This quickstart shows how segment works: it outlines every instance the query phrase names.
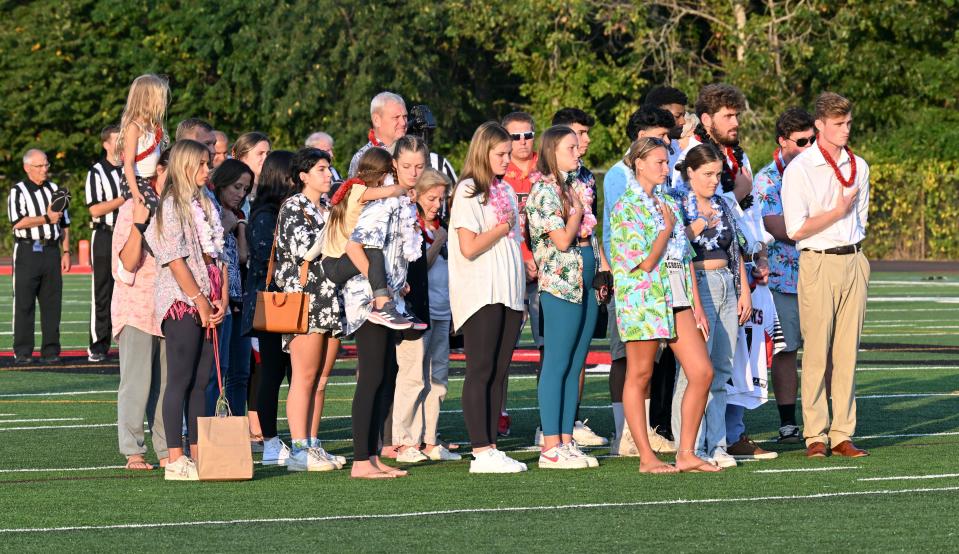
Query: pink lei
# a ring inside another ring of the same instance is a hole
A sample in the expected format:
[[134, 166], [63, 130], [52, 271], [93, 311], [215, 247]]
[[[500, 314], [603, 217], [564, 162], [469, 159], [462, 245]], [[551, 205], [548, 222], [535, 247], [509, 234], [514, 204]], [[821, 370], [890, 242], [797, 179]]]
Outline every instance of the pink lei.
[[[594, 195], [593, 189], [580, 181], [573, 176], [572, 190], [579, 195], [584, 211], [578, 234], [579, 237], [585, 239], [590, 237], [598, 221], [592, 211], [592, 206]], [[529, 177], [533, 183], [540, 181], [556, 186], [556, 178], [552, 175], [545, 175], [539, 172], [532, 172]]]
[[514, 219], [508, 234], [509, 238], [515, 238], [516, 223], [514, 216], [514, 209], [511, 197], [511, 187], [501, 179], [496, 178], [491, 185], [488, 196], [490, 204], [494, 207], [497, 217], [497, 224], [508, 223]]

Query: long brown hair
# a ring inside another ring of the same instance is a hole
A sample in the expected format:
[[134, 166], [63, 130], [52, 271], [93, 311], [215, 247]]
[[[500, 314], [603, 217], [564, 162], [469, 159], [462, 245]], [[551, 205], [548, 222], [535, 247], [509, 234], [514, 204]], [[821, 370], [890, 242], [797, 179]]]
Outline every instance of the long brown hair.
[[354, 184], [363, 184], [368, 187], [377, 187], [386, 175], [392, 174], [393, 168], [393, 157], [386, 149], [374, 147], [366, 151], [359, 160], [356, 175], [340, 185], [333, 197], [328, 224], [344, 233], [349, 232], [345, 227], [345, 217], [350, 201], [350, 190]]
[[231, 150], [234, 159], [240, 160], [261, 142], [266, 142], [272, 144], [268, 136], [262, 132], [252, 131], [240, 135], [234, 143]]
[[500, 144], [511, 141], [510, 135], [503, 126], [494, 121], [489, 121], [479, 125], [473, 136], [467, 154], [460, 180], [457, 186], [467, 179], [473, 179], [473, 189], [468, 195], [469, 199], [480, 196], [483, 204], [488, 203], [488, 195], [493, 181], [497, 176], [490, 166], [489, 157], [491, 151]]
[[[561, 141], [567, 136], [575, 133], [571, 128], [565, 125], [558, 125], [548, 128], [543, 134], [537, 159], [536, 170], [545, 176], [553, 176], [561, 192], [566, 193], [567, 187], [557, 163], [556, 151]], [[564, 219], [568, 216], [569, 202], [566, 194], [560, 194]]]

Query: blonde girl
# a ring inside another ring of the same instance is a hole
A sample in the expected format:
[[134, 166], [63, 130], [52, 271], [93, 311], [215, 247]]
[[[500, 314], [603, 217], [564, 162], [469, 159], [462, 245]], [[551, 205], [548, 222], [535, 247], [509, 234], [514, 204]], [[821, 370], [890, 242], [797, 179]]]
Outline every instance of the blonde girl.
[[161, 153], [170, 142], [164, 124], [170, 93], [167, 81], [163, 78], [153, 74], [146, 74], [138, 77], [132, 83], [121, 119], [116, 151], [122, 164], [123, 187], [127, 188], [130, 196], [138, 202], [144, 202], [144, 197], [152, 205], [156, 205], [156, 196], [150, 185], [150, 181], [156, 174], [157, 163]]

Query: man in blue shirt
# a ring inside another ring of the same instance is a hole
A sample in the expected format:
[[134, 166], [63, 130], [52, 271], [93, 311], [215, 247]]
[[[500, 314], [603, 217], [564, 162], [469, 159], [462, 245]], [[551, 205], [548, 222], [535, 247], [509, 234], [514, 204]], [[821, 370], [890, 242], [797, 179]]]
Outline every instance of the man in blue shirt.
[[669, 168], [671, 174], [681, 154], [682, 149], [678, 147], [678, 142], [681, 137], [683, 129], [686, 124], [686, 108], [688, 104], [688, 98], [686, 94], [678, 89], [666, 86], [658, 86], [650, 90], [645, 97], [643, 106], [654, 106], [670, 112], [675, 121], [674, 126], [669, 130], [668, 137], [673, 142], [669, 149]]
[[[674, 451], [673, 438], [670, 429], [670, 417], [672, 393], [675, 376], [675, 362], [661, 359], [661, 363], [655, 365], [651, 386], [649, 425], [659, 431], [649, 432], [651, 446], [658, 452]], [[626, 373], [626, 356], [625, 347], [619, 337], [615, 314], [615, 303], [612, 299], [607, 306], [608, 314], [608, 335], [612, 362], [609, 383], [616, 433], [611, 451], [615, 455], [638, 455], [634, 444], [629, 444], [629, 440], [622, 442], [624, 419], [622, 396]], [[631, 115], [627, 125], [627, 138], [631, 143], [640, 138], [651, 137], [669, 142], [668, 132], [675, 127], [675, 119], [670, 112], [654, 106], [643, 106]], [[619, 199], [626, 191], [629, 180], [629, 170], [621, 159], [606, 174], [603, 184], [603, 252], [608, 260], [610, 253], [610, 215]]]

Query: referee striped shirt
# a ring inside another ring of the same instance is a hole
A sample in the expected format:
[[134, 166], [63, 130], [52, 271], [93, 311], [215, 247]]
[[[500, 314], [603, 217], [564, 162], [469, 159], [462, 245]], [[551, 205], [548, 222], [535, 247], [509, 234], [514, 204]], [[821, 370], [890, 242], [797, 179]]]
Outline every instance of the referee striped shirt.
[[[432, 151], [429, 156], [429, 164], [431, 168], [444, 174], [448, 177], [452, 186], [455, 186], [457, 182], [457, 176], [450, 162], [444, 157]], [[448, 221], [447, 197], [453, 190], [448, 187], [446, 195], [440, 205], [440, 209], [438, 214], [441, 220]]]
[[[11, 187], [8, 202], [8, 217], [12, 225], [16, 225], [20, 220], [26, 217], [41, 217], [47, 213], [47, 209], [52, 199], [52, 193], [60, 188], [49, 180], [38, 186], [28, 179], [17, 183]], [[64, 211], [63, 216], [58, 224], [46, 224], [26, 229], [14, 229], [14, 235], [16, 239], [39, 240], [58, 240], [61, 236], [61, 227], [69, 227], [70, 221], [67, 211]]]
[[[85, 185], [85, 200], [88, 208], [96, 204], [113, 200], [120, 197], [121, 168], [115, 166], [105, 159], [94, 164], [88, 172]], [[100, 216], [92, 218], [93, 223], [103, 223], [113, 229], [119, 209]]]

